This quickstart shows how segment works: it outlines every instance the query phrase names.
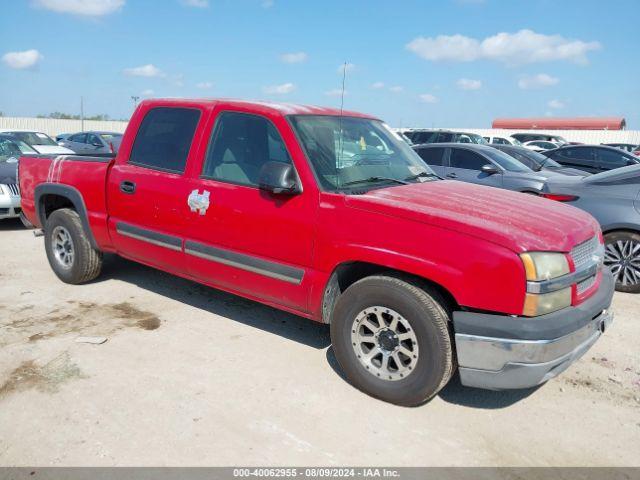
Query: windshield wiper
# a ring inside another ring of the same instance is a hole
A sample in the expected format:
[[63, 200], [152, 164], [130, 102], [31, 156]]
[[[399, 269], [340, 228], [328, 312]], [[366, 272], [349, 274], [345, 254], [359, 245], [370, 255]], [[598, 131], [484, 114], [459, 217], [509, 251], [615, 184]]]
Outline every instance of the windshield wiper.
[[434, 173], [424, 172], [420, 172], [420, 173], [407, 177], [403, 180], [408, 181], [415, 180], [419, 178], [436, 178], [442, 180], [443, 178], [438, 175]]
[[389, 177], [375, 176], [357, 180], [350, 181], [342, 184], [342, 186], [346, 186], [351, 185], [363, 183], [372, 183], [384, 181], [388, 181], [404, 185], [406, 185], [409, 183], [407, 181], [401, 180], [395, 178]]

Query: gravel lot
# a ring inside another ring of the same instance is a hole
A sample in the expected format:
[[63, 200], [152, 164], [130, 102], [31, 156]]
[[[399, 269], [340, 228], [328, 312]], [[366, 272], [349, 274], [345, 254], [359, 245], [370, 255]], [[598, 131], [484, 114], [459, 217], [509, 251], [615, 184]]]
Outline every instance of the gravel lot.
[[[225, 465], [394, 465], [518, 466], [639, 465], [640, 437], [640, 296], [615, 294], [615, 323], [596, 346], [562, 376], [535, 390], [497, 393], [465, 388], [454, 380], [434, 401], [417, 408], [402, 408], [379, 402], [355, 390], [342, 378], [331, 351], [327, 327], [120, 259], [108, 258], [102, 277], [85, 286], [67, 286], [56, 279], [46, 260], [42, 240], [12, 221], [0, 222], [3, 258], [0, 274], [0, 466]], [[74, 339], [86, 335], [108, 336], [103, 345], [79, 344]]]

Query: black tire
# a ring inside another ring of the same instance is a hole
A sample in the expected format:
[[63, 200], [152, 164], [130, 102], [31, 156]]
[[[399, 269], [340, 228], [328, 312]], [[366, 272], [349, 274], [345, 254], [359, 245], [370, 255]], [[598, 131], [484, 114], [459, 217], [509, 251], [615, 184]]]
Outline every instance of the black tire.
[[[418, 286], [408, 279], [392, 275], [369, 276], [351, 285], [338, 299], [332, 317], [330, 328], [332, 344], [336, 358], [350, 382], [360, 390], [372, 396], [388, 402], [403, 406], [415, 406], [423, 403], [437, 394], [447, 383], [453, 374], [455, 363], [451, 336], [449, 329], [449, 317], [443, 299], [435, 289], [424, 285]], [[378, 373], [372, 373], [373, 367], [365, 367], [358, 355], [363, 352], [354, 345], [352, 336], [358, 327], [354, 323], [360, 313], [370, 311], [374, 306], [380, 306], [398, 313], [411, 326], [419, 347], [419, 354], [411, 372], [404, 378], [392, 380], [383, 380]]]
[[24, 214], [24, 213], [21, 212], [19, 216], [20, 220], [25, 228], [29, 229], [33, 229], [34, 227], [34, 225], [28, 220]]
[[[604, 236], [605, 246], [605, 263], [611, 270], [616, 281], [615, 286], [616, 291], [628, 293], [640, 293], [640, 251], [633, 252], [640, 244], [640, 233], [629, 231], [617, 231], [609, 233]], [[626, 280], [627, 284], [625, 286], [624, 271], [625, 266], [629, 272]], [[626, 245], [631, 244], [624, 252], [620, 250], [620, 245]]]
[[[80, 284], [93, 280], [100, 274], [102, 266], [102, 252], [95, 250], [92, 246], [83, 228], [81, 220], [76, 210], [65, 208], [54, 211], [47, 220], [45, 230], [45, 247], [48, 260], [53, 271], [63, 282], [71, 284]], [[72, 259], [67, 266], [56, 256], [53, 236], [55, 231], [67, 232], [71, 240], [72, 250]]]

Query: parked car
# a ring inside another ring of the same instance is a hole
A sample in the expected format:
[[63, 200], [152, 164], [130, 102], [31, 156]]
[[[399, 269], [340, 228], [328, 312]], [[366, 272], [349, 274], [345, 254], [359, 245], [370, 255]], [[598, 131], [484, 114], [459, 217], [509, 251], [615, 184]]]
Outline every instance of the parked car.
[[21, 146], [15, 141], [5, 135], [0, 134], [0, 220], [19, 217], [27, 227], [31, 225], [23, 215], [21, 209], [21, 204], [20, 193], [17, 180], [17, 171], [19, 158], [23, 155], [38, 154], [27, 145]]
[[580, 145], [576, 146], [565, 146], [552, 150], [548, 150], [541, 153], [562, 165], [586, 171], [592, 173], [596, 173], [626, 166], [640, 163], [640, 158], [631, 154], [629, 154], [617, 148], [599, 145]]
[[413, 143], [410, 138], [406, 136], [403, 132], [399, 130], [395, 130], [395, 133], [400, 136], [400, 138], [404, 141], [409, 145], [413, 145]]
[[8, 129], [0, 129], [0, 133], [3, 133], [13, 138], [25, 143], [29, 146], [34, 149], [40, 154], [69, 154], [74, 152], [64, 147], [60, 146], [50, 137], [44, 133], [35, 131]]
[[508, 136], [484, 136], [485, 141], [490, 144], [495, 145], [515, 145], [517, 146], [522, 145], [520, 141], [515, 138]]
[[417, 405], [432, 397], [448, 382], [457, 364], [462, 384], [494, 389], [531, 387], [554, 377], [587, 350], [610, 324], [613, 277], [601, 268], [604, 249], [598, 224], [589, 214], [560, 203], [508, 191], [438, 179], [434, 172], [380, 120], [367, 115], [327, 108], [222, 100], [150, 100], [141, 101], [129, 123], [116, 158], [89, 157], [21, 158], [20, 177], [25, 215], [44, 230], [44, 245], [51, 268], [64, 283], [79, 284], [99, 276], [104, 252], [111, 252], [330, 325], [333, 352], [347, 379], [366, 393], [400, 405]]
[[558, 148], [561, 144], [548, 141], [537, 140], [531, 141], [523, 143], [522, 146], [528, 149], [538, 152], [554, 149]]
[[515, 133], [510, 136], [518, 140], [523, 144], [527, 142], [540, 140], [541, 141], [548, 141], [561, 144], [568, 144], [567, 140], [561, 136], [552, 134], [542, 133]]
[[87, 132], [82, 132], [69, 135], [67, 138], [62, 140], [59, 144], [79, 154], [101, 154], [116, 153], [124, 136], [120, 133], [97, 131], [89, 131]]
[[601, 145], [613, 147], [618, 148], [627, 152], [632, 153], [632, 152], [640, 147], [640, 145], [627, 143], [602, 143]]
[[566, 175], [583, 176], [589, 176], [590, 174], [581, 170], [562, 166], [550, 158], [532, 150], [524, 147], [512, 145], [490, 145], [493, 147], [513, 157], [535, 172], [542, 172], [543, 174], [549, 171]]
[[611, 269], [616, 282], [616, 289], [623, 292], [640, 293], [640, 165], [633, 165], [601, 173], [584, 178], [554, 178], [547, 183], [543, 195], [549, 198], [569, 204], [587, 211], [598, 220], [604, 233], [605, 249], [605, 265]]
[[511, 156], [488, 145], [467, 145], [451, 143], [447, 144], [418, 145], [413, 147], [418, 154], [440, 177], [527, 193], [537, 194], [541, 192], [547, 179], [552, 176], [563, 175], [551, 171], [535, 172]]
[[453, 142], [458, 143], [463, 143], [486, 144], [486, 140], [481, 136], [476, 134], [471, 133], [437, 129], [410, 129], [403, 132], [415, 145], [419, 144], [438, 143], [449, 143]]
[[59, 143], [58, 144], [69, 137], [72, 134], [68, 133], [63, 133], [61, 134], [60, 134], [55, 137], [55, 141]]

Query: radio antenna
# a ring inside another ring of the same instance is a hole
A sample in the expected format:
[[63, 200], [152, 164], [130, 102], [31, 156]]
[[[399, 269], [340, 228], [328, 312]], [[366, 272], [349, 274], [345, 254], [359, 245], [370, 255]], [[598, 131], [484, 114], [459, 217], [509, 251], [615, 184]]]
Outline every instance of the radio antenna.
[[345, 90], [347, 64], [346, 60], [343, 65], [343, 73], [341, 93], [340, 113], [339, 118], [339, 157], [336, 162], [337, 178], [337, 186], [340, 190], [340, 173], [338, 163], [342, 164], [343, 152], [343, 132], [342, 125], [343, 113]]

